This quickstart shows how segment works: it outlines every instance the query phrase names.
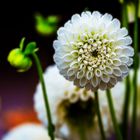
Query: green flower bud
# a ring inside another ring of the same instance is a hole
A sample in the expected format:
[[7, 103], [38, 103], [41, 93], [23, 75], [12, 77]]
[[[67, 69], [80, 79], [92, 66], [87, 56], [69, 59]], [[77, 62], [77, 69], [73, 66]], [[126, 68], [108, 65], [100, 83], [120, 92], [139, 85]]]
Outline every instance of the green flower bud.
[[15, 49], [14, 49], [9, 53], [8, 58], [8, 62], [13, 66], [17, 68], [19, 72], [22, 72], [27, 70], [32, 66], [32, 62], [30, 58], [25, 55], [21, 50], [22, 49], [17, 48]]
[[29, 56], [36, 52], [37, 50], [38, 52], [38, 48], [36, 48], [36, 42], [29, 42], [25, 47], [24, 44], [25, 38], [23, 37], [20, 42], [19, 44], [19, 48], [16, 48], [12, 50], [11, 51], [8, 56], [8, 58], [7, 58], [9, 63], [14, 67], [18, 69], [19, 72], [23, 72], [28, 70], [32, 65], [32, 61]]
[[43, 35], [50, 35], [56, 32], [57, 28], [57, 25], [59, 21], [59, 17], [57, 16], [52, 15], [47, 17], [48, 18], [45, 18], [41, 15], [39, 14], [35, 16], [36, 22], [36, 28], [37, 32]]
[[54, 15], [49, 15], [51, 16], [48, 16], [47, 20], [50, 25], [56, 25], [59, 21], [59, 17]]

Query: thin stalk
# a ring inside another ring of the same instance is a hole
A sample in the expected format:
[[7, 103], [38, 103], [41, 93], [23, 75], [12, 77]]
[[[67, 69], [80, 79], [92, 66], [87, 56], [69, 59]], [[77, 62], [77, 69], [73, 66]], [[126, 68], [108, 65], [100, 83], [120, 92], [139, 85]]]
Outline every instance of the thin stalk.
[[123, 110], [123, 116], [122, 129], [122, 133], [123, 139], [127, 140], [128, 139], [127, 135], [128, 129], [128, 115], [129, 117], [128, 113], [129, 115], [129, 110], [130, 96], [130, 88], [131, 90], [130, 83], [130, 76], [128, 75], [126, 79], [125, 88], [125, 96]]
[[96, 107], [98, 119], [100, 131], [101, 132], [102, 140], [106, 140], [105, 134], [102, 121], [100, 110], [99, 105], [99, 100], [98, 93], [96, 90], [95, 94], [96, 106]]
[[[122, 133], [123, 139], [127, 140], [128, 124], [128, 116], [129, 110], [130, 94], [130, 88], [131, 90], [130, 83], [130, 76], [128, 75], [126, 79], [125, 86], [125, 96], [124, 100], [123, 113], [122, 129]], [[128, 24], [128, 13], [126, 0], [124, 0], [122, 6], [122, 20], [123, 26], [127, 28], [129, 31]]]
[[134, 29], [134, 53], [135, 51], [134, 58], [134, 69], [133, 84], [134, 89], [133, 92], [134, 92], [133, 95], [133, 105], [132, 109], [133, 107], [132, 114], [132, 120], [131, 135], [131, 140], [136, 140], [136, 129], [137, 125], [136, 127], [137, 121], [136, 123], [137, 118], [136, 120], [137, 114], [137, 91], [138, 93], [137, 88], [137, 81], [138, 65], [138, 58], [139, 60], [138, 55], [138, 7], [139, 9], [138, 4], [138, 0], [134, 0], [135, 4], [135, 14]]
[[107, 89], [106, 93], [109, 107], [110, 111], [113, 124], [117, 139], [118, 140], [122, 140], [122, 136], [119, 128], [115, 114], [113, 103], [111, 94], [110, 90]]
[[42, 69], [41, 64], [38, 57], [35, 53], [32, 53], [32, 55], [34, 59], [38, 72], [38, 73], [40, 80], [42, 88], [43, 94], [45, 105], [47, 115], [48, 121], [48, 133], [51, 139], [52, 140], [54, 140], [54, 126], [52, 122], [50, 110], [48, 99], [46, 89], [44, 80], [43, 76], [43, 72]]
[[122, 6], [122, 25], [128, 29], [128, 13], [126, 0], [124, 0]]
[[80, 122], [78, 128], [78, 129], [80, 140], [87, 140], [86, 135], [86, 131], [83, 124]]

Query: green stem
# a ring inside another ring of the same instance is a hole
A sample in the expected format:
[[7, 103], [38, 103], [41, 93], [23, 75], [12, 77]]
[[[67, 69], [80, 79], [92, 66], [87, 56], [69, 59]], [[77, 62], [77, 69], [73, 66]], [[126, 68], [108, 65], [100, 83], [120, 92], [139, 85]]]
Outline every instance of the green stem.
[[80, 122], [78, 127], [79, 137], [80, 135], [80, 140], [86, 140], [87, 139], [86, 136], [86, 130], [84, 129], [84, 125]]
[[117, 122], [117, 120], [115, 114], [113, 103], [111, 94], [110, 90], [106, 90], [108, 91], [106, 93], [108, 102], [111, 115], [114, 128], [116, 134], [117, 140], [122, 140], [122, 136], [118, 125]]
[[125, 88], [125, 97], [124, 102], [123, 115], [122, 130], [123, 139], [127, 140], [128, 125], [128, 119], [129, 109], [130, 95], [130, 76], [128, 75], [126, 79]]
[[102, 121], [101, 114], [100, 114], [99, 101], [98, 92], [96, 90], [95, 94], [96, 106], [96, 107], [98, 119], [100, 131], [101, 132], [102, 140], [106, 140], [105, 134]]
[[[126, 79], [125, 88], [125, 96], [124, 101], [123, 114], [122, 129], [122, 131], [123, 139], [127, 140], [128, 123], [128, 117], [129, 109], [130, 95], [130, 88], [131, 90], [130, 83], [130, 76], [128, 75]], [[126, 0], [124, 0], [122, 6], [122, 20], [123, 26], [127, 28], [128, 30], [128, 13]]]
[[134, 58], [134, 70], [133, 85], [134, 88], [133, 93], [134, 91], [133, 96], [133, 107], [132, 116], [132, 120], [131, 135], [131, 140], [136, 140], [136, 129], [137, 125], [136, 127], [137, 121], [136, 123], [137, 111], [137, 80], [138, 64], [139, 64], [138, 61], [139, 57], [138, 59], [138, 7], [139, 9], [138, 4], [138, 0], [134, 0], [135, 4], [135, 15], [134, 30], [134, 53], [135, 51]]
[[137, 70], [134, 71], [133, 84], [133, 88], [134, 86], [133, 92], [134, 90], [133, 97], [133, 105], [132, 116], [132, 120], [131, 135], [131, 140], [136, 140], [136, 125], [137, 121], [136, 123], [137, 111], [136, 112], [137, 108]]
[[38, 73], [42, 87], [43, 95], [46, 109], [48, 121], [48, 133], [51, 138], [51, 140], [54, 140], [54, 126], [52, 122], [50, 110], [48, 99], [46, 90], [45, 83], [44, 81], [42, 68], [38, 57], [35, 53], [32, 53], [33, 59], [34, 57], [35, 62], [38, 72]]
[[126, 0], [124, 0], [122, 6], [122, 25], [128, 29], [128, 13]]

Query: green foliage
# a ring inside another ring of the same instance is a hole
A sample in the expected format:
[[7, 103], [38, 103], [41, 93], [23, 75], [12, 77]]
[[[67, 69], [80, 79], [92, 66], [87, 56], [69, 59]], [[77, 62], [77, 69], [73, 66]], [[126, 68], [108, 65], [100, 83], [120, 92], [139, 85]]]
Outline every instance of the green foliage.
[[[128, 16], [129, 22], [134, 22], [135, 18], [134, 20], [135, 14], [135, 7], [134, 2], [130, 2], [127, 4]], [[140, 18], [140, 9], [139, 7], [138, 14], [138, 18]], [[140, 8], [140, 0], [138, 4], [139, 6]]]
[[25, 55], [27, 55], [31, 54], [39, 49], [36, 49], [36, 42], [31, 42], [29, 43], [28, 43], [24, 52]]
[[43, 35], [50, 35], [56, 32], [57, 28], [57, 25], [59, 21], [59, 17], [57, 16], [52, 15], [47, 17], [48, 18], [45, 18], [42, 16], [38, 14], [38, 15], [35, 16], [36, 22], [36, 26], [35, 26], [38, 33], [42, 34]]

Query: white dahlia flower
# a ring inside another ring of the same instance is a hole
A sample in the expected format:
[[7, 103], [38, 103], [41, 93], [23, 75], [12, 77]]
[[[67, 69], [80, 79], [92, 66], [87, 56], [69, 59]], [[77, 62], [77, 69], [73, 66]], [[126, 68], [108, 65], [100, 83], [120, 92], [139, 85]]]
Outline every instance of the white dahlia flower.
[[[94, 93], [90, 90], [88, 91], [84, 88], [79, 88], [75, 86], [72, 82], [68, 81], [62, 76], [59, 73], [59, 71], [56, 66], [51, 66], [45, 71], [44, 76], [45, 82], [47, 89], [48, 97], [50, 105], [52, 118], [54, 123], [56, 127], [56, 133], [60, 136], [68, 137], [72, 140], [79, 140], [77, 130], [80, 123], [85, 127], [87, 138], [87, 140], [96, 139], [96, 140], [100, 140], [100, 131], [98, 127], [98, 121], [96, 112], [95, 108], [95, 104]], [[106, 98], [105, 92], [99, 90], [99, 99], [101, 114], [103, 119], [103, 123], [106, 134], [110, 134], [110, 131], [113, 129], [109, 112], [108, 104]], [[46, 116], [46, 112], [40, 83], [39, 83], [36, 90], [34, 97], [34, 107], [37, 113], [39, 119], [42, 121], [45, 126], [48, 122]], [[120, 123], [123, 102], [124, 90], [124, 84], [120, 82], [113, 88], [112, 89], [112, 95], [113, 97], [116, 114], [119, 121]], [[119, 93], [118, 91], [119, 88]]]
[[[1, 139], [4, 140], [50, 140], [50, 136], [49, 138], [47, 131], [42, 125], [30, 123], [26, 123], [21, 125], [20, 125], [14, 128]], [[56, 140], [58, 140], [57, 138]]]
[[64, 27], [60, 28], [57, 33], [58, 35], [57, 40], [55, 40], [53, 44], [55, 51], [54, 60], [60, 72], [67, 80], [74, 81], [74, 84], [79, 87], [85, 87], [86, 89], [90, 89], [94, 91], [98, 89], [104, 90], [108, 88], [112, 88], [118, 81], [122, 80], [123, 77], [127, 75], [129, 70], [128, 67], [133, 63], [133, 59], [131, 58], [134, 54], [133, 48], [131, 46], [132, 40], [130, 36], [128, 36], [128, 32], [126, 28], [120, 28], [120, 22], [118, 19], [114, 18], [109, 14], [105, 14], [103, 15], [96, 11], [92, 13], [88, 11], [81, 14], [81, 15], [77, 14], [73, 15], [71, 19], [65, 23]]

